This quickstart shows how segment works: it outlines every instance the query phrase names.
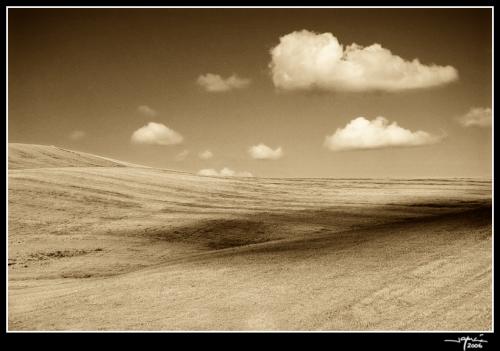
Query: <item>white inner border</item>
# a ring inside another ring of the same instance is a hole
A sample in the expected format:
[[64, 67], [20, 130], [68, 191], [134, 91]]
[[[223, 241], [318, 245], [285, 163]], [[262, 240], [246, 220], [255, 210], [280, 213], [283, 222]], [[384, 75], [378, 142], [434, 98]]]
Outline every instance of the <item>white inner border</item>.
[[[351, 331], [328, 331], [287, 330], [279, 331], [257, 330], [225, 331], [221, 330], [203, 331], [180, 330], [171, 331], [167, 330], [149, 331], [108, 330], [104, 331], [90, 330], [85, 331], [79, 330], [74, 330], [54, 331], [50, 330], [44, 331], [37, 330], [31, 331], [9, 331], [8, 325], [8, 235], [6, 235], [6, 256], [5, 260], [6, 280], [6, 332], [13, 333], [27, 333], [31, 332], [42, 333], [48, 332], [55, 333], [70, 333], [74, 332], [81, 333], [93, 332], [116, 333], [126, 332], [127, 333], [166, 333], [171, 332], [176, 333], [189, 332], [200, 333], [223, 332], [241, 332], [250, 333], [259, 332], [280, 333], [284, 332], [295, 333], [303, 332], [320, 333], [435, 333], [489, 333], [494, 332], [494, 6], [377, 6], [283, 6], [285, 7], [275, 6], [162, 6], [6, 6], [6, 13], [6, 124], [6, 193], [8, 194], [8, 78], [8, 12], [10, 8], [23, 9], [54, 8], [79, 9], [83, 8], [110, 9], [143, 9], [147, 8], [154, 9], [172, 8], [173, 9], [212, 9], [223, 8], [246, 9], [329, 9], [333, 8], [344, 9], [386, 8], [415, 9], [440, 9], [465, 8], [469, 9], [478, 8], [491, 8], [492, 38], [492, 125], [491, 129], [492, 143], [492, 219], [492, 317], [492, 330], [468, 330], [464, 331], [448, 330], [429, 331], [425, 330], [418, 331], [390, 330], [384, 330], [376, 331], [372, 330], [362, 331], [357, 330]], [[8, 233], [8, 195], [7, 195], [5, 204], [6, 208], [6, 234]]]

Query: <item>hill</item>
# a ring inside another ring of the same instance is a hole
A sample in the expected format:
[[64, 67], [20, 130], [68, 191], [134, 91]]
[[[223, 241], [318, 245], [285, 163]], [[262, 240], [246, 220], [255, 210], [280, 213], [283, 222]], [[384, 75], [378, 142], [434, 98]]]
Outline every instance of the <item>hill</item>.
[[94, 155], [82, 152], [69, 150], [53, 146], [13, 143], [9, 143], [8, 149], [9, 157], [9, 169], [49, 168], [62, 167], [116, 167], [133, 166], [131, 164]]
[[22, 146], [23, 152], [30, 152], [29, 162], [23, 161], [18, 152], [9, 153], [9, 162], [20, 168], [9, 170], [9, 328], [15, 330], [128, 330], [132, 329], [163, 330], [273, 329], [300, 330], [483, 330], [491, 328], [491, 182], [468, 179], [286, 179], [203, 177], [186, 173], [151, 168], [131, 167], [124, 163], [86, 154], [66, 150], [54, 158], [36, 146]]

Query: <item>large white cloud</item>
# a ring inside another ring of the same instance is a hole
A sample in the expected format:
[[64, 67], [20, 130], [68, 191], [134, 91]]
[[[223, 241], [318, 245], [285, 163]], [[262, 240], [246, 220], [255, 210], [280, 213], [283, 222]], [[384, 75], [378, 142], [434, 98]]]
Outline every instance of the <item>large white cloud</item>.
[[442, 140], [443, 136], [438, 136], [430, 134], [424, 131], [417, 131], [413, 132], [407, 129], [400, 127], [396, 122], [390, 123], [385, 117], [378, 117], [371, 121], [363, 117], [359, 117], [349, 122], [344, 128], [338, 128], [334, 134], [326, 137], [324, 145], [331, 150], [336, 151], [360, 149], [371, 149], [391, 147], [408, 147], [419, 146], [436, 143]]
[[207, 176], [214, 176], [233, 177], [253, 177], [252, 173], [245, 171], [241, 172], [237, 172], [229, 168], [225, 167], [224, 168], [219, 171], [218, 171], [214, 169], [203, 169], [198, 172], [198, 175]]
[[470, 127], [474, 126], [479, 127], [490, 127], [492, 124], [492, 110], [489, 108], [485, 108], [479, 107], [477, 108], [471, 108], [468, 113], [463, 116], [459, 118], [459, 122], [465, 127]]
[[138, 112], [146, 116], [150, 117], [154, 117], [158, 114], [157, 111], [150, 107], [146, 105], [142, 105], [137, 107]]
[[222, 78], [220, 75], [216, 74], [207, 73], [207, 74], [199, 76], [196, 82], [208, 92], [224, 92], [235, 89], [241, 89], [249, 85], [250, 81], [249, 79], [241, 78], [234, 74], [227, 78]]
[[262, 143], [250, 147], [248, 151], [251, 157], [255, 159], [259, 159], [263, 160], [266, 159], [271, 160], [275, 160], [280, 158], [283, 156], [283, 152], [281, 147], [279, 147], [274, 150], [268, 146]]
[[276, 87], [287, 90], [312, 89], [339, 91], [350, 91], [354, 92], [375, 90], [392, 92], [410, 89], [423, 88], [441, 85], [454, 81], [459, 78], [457, 70], [453, 66], [423, 65], [417, 58], [408, 61], [394, 54], [389, 50], [376, 43], [366, 47], [361, 46], [354, 43], [344, 47], [332, 33], [319, 33], [304, 30], [292, 32], [281, 37], [278, 45], [271, 49], [272, 59], [270, 65], [273, 81]]
[[183, 141], [183, 136], [177, 132], [160, 123], [150, 122], [145, 126], [140, 128], [133, 133], [130, 140], [134, 143], [143, 144], [168, 145], [178, 144]]

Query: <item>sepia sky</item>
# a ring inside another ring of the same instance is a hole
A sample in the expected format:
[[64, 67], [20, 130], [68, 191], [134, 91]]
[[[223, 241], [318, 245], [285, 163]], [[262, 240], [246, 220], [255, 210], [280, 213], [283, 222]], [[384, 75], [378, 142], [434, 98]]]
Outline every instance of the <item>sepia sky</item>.
[[211, 175], [282, 177], [491, 177], [491, 9], [14, 9], [8, 10], [8, 142], [55, 145], [145, 165]]

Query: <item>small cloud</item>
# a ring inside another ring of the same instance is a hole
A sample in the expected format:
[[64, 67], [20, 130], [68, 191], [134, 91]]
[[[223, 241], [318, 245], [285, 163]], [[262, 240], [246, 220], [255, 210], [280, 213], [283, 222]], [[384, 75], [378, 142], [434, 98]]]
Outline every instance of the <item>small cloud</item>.
[[281, 146], [274, 150], [268, 146], [262, 143], [258, 144], [260, 145], [255, 145], [250, 147], [248, 151], [251, 157], [255, 159], [259, 159], [264, 160], [264, 159], [271, 160], [275, 160], [280, 158], [284, 155], [283, 154]]
[[236, 172], [226, 167], [222, 169], [221, 170], [219, 173], [221, 176], [233, 176], [237, 173]]
[[205, 176], [219, 176], [219, 172], [214, 169], [202, 169], [196, 174], [200, 175]]
[[71, 132], [69, 136], [69, 138], [75, 141], [81, 140], [82, 139], [86, 136], [86, 132], [80, 130], [76, 130], [72, 132]]
[[205, 159], [211, 159], [213, 157], [213, 153], [209, 150], [206, 150], [198, 154], [199, 158], [207, 160]]
[[492, 124], [492, 112], [491, 108], [484, 108], [481, 107], [477, 108], [471, 108], [468, 113], [461, 117], [457, 119], [461, 125], [465, 127], [490, 127]]
[[250, 84], [250, 79], [241, 78], [234, 74], [229, 77], [225, 79], [220, 76], [221, 75], [208, 73], [207, 74], [199, 76], [196, 82], [208, 92], [224, 92], [229, 91], [235, 89], [240, 89], [244, 88]]
[[183, 136], [177, 132], [160, 123], [150, 122], [147, 125], [137, 130], [132, 134], [131, 139], [132, 143], [143, 144], [166, 145], [180, 144], [183, 140]]
[[176, 155], [175, 158], [176, 161], [182, 161], [186, 159], [190, 152], [186, 149], [187, 150], [184, 150]]
[[144, 115], [149, 117], [153, 117], [157, 116], [158, 112], [152, 108], [146, 105], [142, 105], [137, 107], [138, 112]]
[[224, 168], [219, 171], [218, 171], [214, 169], [203, 169], [198, 172], [198, 175], [205, 176], [212, 176], [231, 177], [253, 177], [252, 173], [245, 171], [241, 172], [237, 172], [229, 168], [225, 167]]
[[332, 151], [336, 151], [362, 149], [373, 149], [391, 147], [406, 147], [419, 146], [437, 143], [445, 136], [435, 136], [423, 131], [419, 131], [413, 132], [407, 129], [401, 127], [395, 122], [389, 124], [389, 121], [383, 117], [378, 117], [371, 121], [368, 120], [363, 117], [359, 117], [349, 122], [344, 128], [339, 128], [330, 136], [326, 137], [324, 145]]
[[426, 88], [450, 83], [458, 79], [458, 71], [452, 66], [427, 65], [423, 64], [416, 58], [410, 61], [403, 59], [377, 43], [365, 47], [354, 44], [343, 46], [332, 33], [317, 33], [306, 30], [292, 32], [281, 37], [278, 45], [271, 49], [271, 61], [269, 65], [274, 85], [278, 88], [286, 90], [310, 90], [315, 89], [327, 91], [348, 91], [352, 92], [369, 91], [380, 91], [395, 92], [409, 89]]

